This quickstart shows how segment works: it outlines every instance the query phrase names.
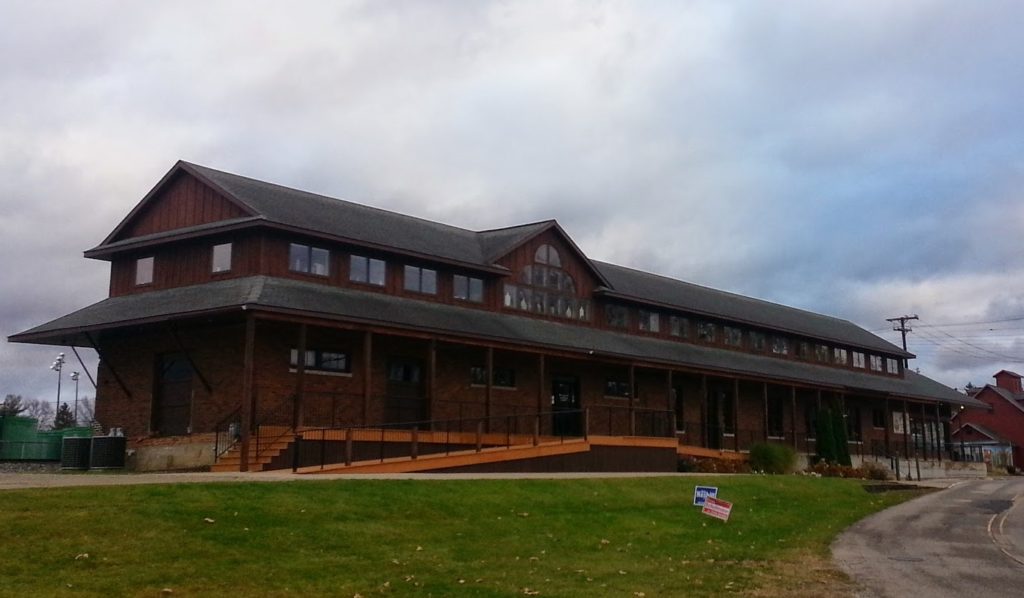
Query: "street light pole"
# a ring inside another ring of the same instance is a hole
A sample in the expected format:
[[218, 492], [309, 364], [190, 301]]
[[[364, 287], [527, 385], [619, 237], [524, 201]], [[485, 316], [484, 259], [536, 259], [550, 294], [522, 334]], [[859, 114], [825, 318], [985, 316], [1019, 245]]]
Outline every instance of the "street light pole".
[[77, 412], [78, 407], [79, 387], [79, 380], [80, 372], [75, 371], [69, 376], [75, 383], [75, 392], [74, 415], [74, 425], [77, 426], [78, 425]]
[[60, 405], [61, 383], [61, 373], [63, 365], [65, 362], [65, 355], [62, 351], [50, 367], [50, 369], [56, 371], [58, 379], [57, 393], [56, 410], [54, 416], [56, 423], [56, 415], [59, 411]]

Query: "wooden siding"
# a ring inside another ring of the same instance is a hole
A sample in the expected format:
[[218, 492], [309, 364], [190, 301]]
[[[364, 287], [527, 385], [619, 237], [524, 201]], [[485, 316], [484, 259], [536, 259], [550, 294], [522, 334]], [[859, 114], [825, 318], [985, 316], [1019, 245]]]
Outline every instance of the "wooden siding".
[[[262, 242], [259, 236], [249, 233], [245, 234], [237, 233], [220, 237], [213, 237], [158, 246], [147, 252], [120, 255], [111, 261], [111, 272], [109, 293], [111, 297], [143, 292], [205, 283], [226, 278], [250, 276], [260, 273], [261, 248]], [[231, 271], [212, 273], [212, 246], [223, 243], [232, 243]], [[136, 260], [148, 256], [154, 257], [153, 283], [146, 285], [135, 285]]]
[[145, 235], [246, 216], [247, 214], [237, 205], [194, 177], [185, 173], [178, 173], [161, 193], [151, 198], [134, 217], [130, 220], [113, 241], [117, 241]]

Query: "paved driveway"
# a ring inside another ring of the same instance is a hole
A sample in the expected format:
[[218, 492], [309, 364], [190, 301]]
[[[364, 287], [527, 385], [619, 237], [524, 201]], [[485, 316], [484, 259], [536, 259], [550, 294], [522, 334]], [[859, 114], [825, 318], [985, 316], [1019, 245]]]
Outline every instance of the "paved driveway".
[[839, 567], [865, 588], [859, 595], [865, 597], [1024, 596], [1024, 504], [1024, 478], [965, 481], [948, 489], [911, 501], [864, 519], [842, 534], [832, 546], [833, 555]]

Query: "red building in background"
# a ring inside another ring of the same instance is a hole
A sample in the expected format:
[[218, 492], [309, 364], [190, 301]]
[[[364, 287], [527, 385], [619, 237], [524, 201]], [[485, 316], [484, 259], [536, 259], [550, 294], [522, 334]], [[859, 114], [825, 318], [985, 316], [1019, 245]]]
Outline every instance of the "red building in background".
[[986, 404], [987, 408], [964, 407], [951, 419], [952, 436], [954, 444], [959, 444], [977, 449], [988, 448], [990, 452], [1009, 445], [1012, 455], [1012, 463], [1006, 463], [1019, 467], [1024, 464], [1024, 391], [1021, 374], [1006, 370], [1002, 370], [994, 374], [996, 385], [987, 384], [972, 395], [976, 399]]

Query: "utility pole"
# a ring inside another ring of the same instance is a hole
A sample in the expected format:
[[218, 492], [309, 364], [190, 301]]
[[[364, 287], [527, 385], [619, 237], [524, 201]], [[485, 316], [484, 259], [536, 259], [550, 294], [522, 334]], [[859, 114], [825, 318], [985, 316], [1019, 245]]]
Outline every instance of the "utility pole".
[[[894, 331], [898, 331], [901, 332], [902, 340], [902, 347], [904, 351], [907, 351], [907, 333], [913, 331], [907, 324], [908, 321], [920, 319], [916, 314], [913, 315], [904, 315], [899, 317], [887, 318], [886, 321], [892, 323]], [[909, 367], [908, 360], [904, 357], [904, 367]]]

